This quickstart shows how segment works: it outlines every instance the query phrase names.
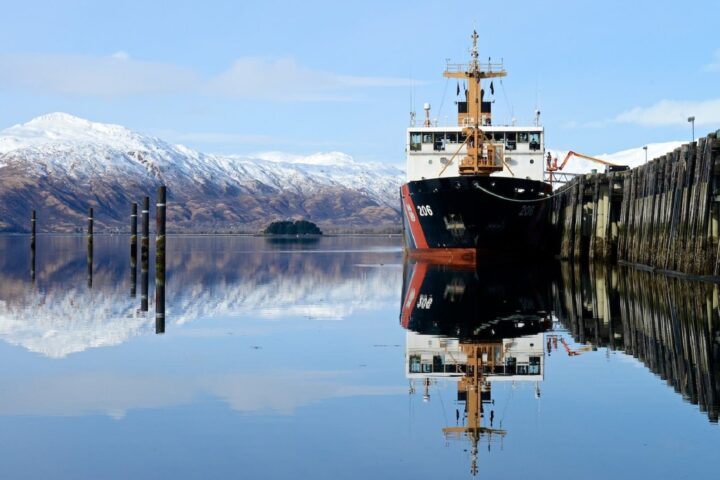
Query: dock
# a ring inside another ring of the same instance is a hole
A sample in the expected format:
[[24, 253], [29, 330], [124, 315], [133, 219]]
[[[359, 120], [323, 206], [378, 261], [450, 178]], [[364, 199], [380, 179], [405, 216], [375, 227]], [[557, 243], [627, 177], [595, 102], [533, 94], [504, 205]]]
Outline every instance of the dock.
[[562, 260], [615, 262], [646, 270], [716, 280], [720, 279], [720, 257], [718, 237], [720, 221], [720, 144], [719, 131], [678, 148], [639, 167], [626, 171], [581, 175], [561, 187], [553, 200], [550, 220], [556, 235], [557, 254]]

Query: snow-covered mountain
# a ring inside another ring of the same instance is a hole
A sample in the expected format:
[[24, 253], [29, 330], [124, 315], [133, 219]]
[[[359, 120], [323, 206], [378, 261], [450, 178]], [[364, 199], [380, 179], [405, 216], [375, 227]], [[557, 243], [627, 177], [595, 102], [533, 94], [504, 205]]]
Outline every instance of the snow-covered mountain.
[[4, 188], [0, 192], [0, 231], [21, 231], [26, 229], [30, 210], [38, 209], [40, 230], [73, 230], [82, 225], [88, 207], [94, 207], [96, 220], [100, 229], [125, 228], [131, 201], [139, 202], [144, 194], [153, 197], [157, 185], [166, 184], [169, 190], [168, 226], [170, 230], [256, 229], [276, 219], [305, 218], [327, 226], [394, 226], [399, 222], [398, 189], [404, 176], [402, 171], [390, 165], [359, 163], [344, 153], [332, 152], [301, 156], [272, 152], [251, 157], [210, 155], [134, 132], [122, 126], [96, 123], [63, 113], [52, 113], [0, 131], [0, 179]]

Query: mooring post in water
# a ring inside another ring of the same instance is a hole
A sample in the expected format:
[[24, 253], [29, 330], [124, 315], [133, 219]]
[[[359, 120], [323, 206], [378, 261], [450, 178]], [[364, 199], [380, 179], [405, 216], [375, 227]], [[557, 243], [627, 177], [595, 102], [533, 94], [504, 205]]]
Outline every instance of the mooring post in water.
[[143, 200], [142, 215], [142, 227], [141, 250], [141, 310], [146, 312], [148, 309], [148, 282], [149, 260], [149, 197], [145, 196]]
[[130, 256], [131, 293], [132, 298], [136, 296], [137, 276], [137, 203], [132, 203], [131, 214], [130, 220], [131, 220]]
[[31, 250], [31, 280], [33, 281], [35, 280], [36, 260], [36, 212], [33, 208], [31, 219], [31, 240], [30, 244]]
[[88, 214], [87, 239], [87, 268], [88, 278], [87, 276], [88, 287], [92, 287], [93, 261], [93, 208], [90, 206]]
[[155, 304], [156, 314], [156, 333], [160, 334], [165, 332], [165, 258], [166, 238], [165, 234], [166, 218], [166, 186], [159, 186], [157, 192], [156, 215], [157, 228], [156, 231], [156, 300]]

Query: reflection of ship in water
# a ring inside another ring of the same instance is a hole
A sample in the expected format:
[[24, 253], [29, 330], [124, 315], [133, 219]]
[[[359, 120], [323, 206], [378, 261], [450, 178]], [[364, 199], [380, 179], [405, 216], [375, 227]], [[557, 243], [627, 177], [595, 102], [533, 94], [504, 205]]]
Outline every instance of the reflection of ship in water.
[[550, 281], [544, 277], [542, 266], [497, 264], [480, 266], [476, 269], [453, 269], [449, 267], [424, 263], [406, 263], [400, 321], [407, 331], [405, 372], [410, 381], [410, 393], [414, 395], [419, 383], [423, 389], [423, 400], [430, 400], [430, 386], [439, 379], [457, 380], [457, 402], [463, 405], [463, 413], [456, 409], [456, 425], [442, 428], [446, 438], [467, 438], [471, 445], [471, 472], [474, 476], [478, 471], [477, 461], [479, 444], [485, 440], [489, 446], [494, 440], [505, 436], [506, 430], [495, 428], [492, 392], [492, 384], [496, 382], [533, 382], [536, 397], [540, 395], [539, 383], [544, 377], [544, 333], [552, 327], [550, 312]]
[[720, 409], [720, 285], [671, 277], [628, 268], [598, 265], [582, 267], [563, 262], [561, 280], [554, 294], [555, 300], [554, 312], [576, 341], [623, 352], [636, 358], [691, 403], [698, 405], [712, 423], [717, 423]]

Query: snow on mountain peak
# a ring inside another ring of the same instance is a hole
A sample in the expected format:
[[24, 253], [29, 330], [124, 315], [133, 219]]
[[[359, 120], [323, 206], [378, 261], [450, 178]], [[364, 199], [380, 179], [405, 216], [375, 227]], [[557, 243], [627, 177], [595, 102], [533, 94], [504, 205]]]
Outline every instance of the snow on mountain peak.
[[334, 166], [351, 165], [356, 163], [352, 156], [345, 153], [336, 151], [315, 153], [310, 155], [294, 155], [283, 152], [273, 151], [254, 154], [255, 158], [272, 162], [285, 163], [302, 164], [324, 166]]
[[102, 144], [112, 147], [125, 150], [132, 150], [139, 149], [143, 142], [143, 137], [120, 125], [93, 122], [73, 115], [61, 112], [55, 112], [36, 117], [25, 123], [15, 125], [0, 131], [0, 153], [4, 153], [22, 148], [39, 147], [50, 144], [57, 145]]

